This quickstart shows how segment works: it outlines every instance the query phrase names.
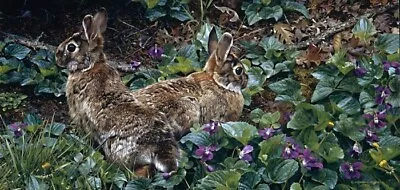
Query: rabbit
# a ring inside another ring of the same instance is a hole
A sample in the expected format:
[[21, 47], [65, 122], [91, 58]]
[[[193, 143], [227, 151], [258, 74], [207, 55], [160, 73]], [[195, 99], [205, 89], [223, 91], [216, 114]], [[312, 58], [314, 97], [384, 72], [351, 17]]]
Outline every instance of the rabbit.
[[[118, 164], [142, 173], [143, 168], [152, 165], [158, 170], [164, 172], [172, 172], [176, 170], [178, 165], [179, 151], [172, 127], [164, 114], [138, 100], [122, 82], [117, 71], [107, 63], [103, 50], [103, 34], [106, 30], [107, 16], [105, 9], [101, 9], [95, 16], [86, 15], [82, 21], [83, 31], [74, 34], [59, 45], [56, 51], [56, 63], [61, 67], [65, 67], [69, 70], [69, 74], [66, 86], [66, 94], [71, 122], [77, 126], [82, 127], [84, 131], [91, 134], [96, 142], [101, 146], [107, 159]], [[150, 172], [145, 171], [142, 175], [147, 176]]]
[[247, 86], [248, 77], [243, 66], [236, 56], [230, 52], [233, 42], [232, 34], [224, 33], [219, 41], [214, 27], [210, 33], [208, 43], [208, 50], [211, 54], [202, 71], [193, 73], [186, 77], [168, 80], [153, 84], [133, 92], [134, 96], [140, 101], [149, 106], [161, 111], [166, 115], [175, 131], [175, 136], [179, 137], [188, 132], [191, 126], [195, 123], [205, 124], [211, 120], [225, 122], [238, 120], [242, 112], [244, 104], [244, 99], [241, 90]]
[[[230, 51], [234, 40], [231, 34], [224, 33], [219, 42], [214, 28], [210, 34], [208, 50], [211, 54], [203, 70], [193, 73], [188, 76], [159, 82], [132, 92], [124, 85], [116, 69], [107, 64], [106, 58], [103, 52], [103, 34], [106, 29], [106, 12], [103, 8], [94, 17], [90, 15], [85, 16], [82, 23], [84, 32], [75, 33], [59, 45], [56, 52], [56, 61], [59, 66], [68, 68], [69, 74], [66, 89], [67, 102], [72, 123], [83, 128], [87, 133], [91, 133], [96, 142], [102, 146], [107, 159], [133, 169], [139, 173], [149, 165], [162, 172], [175, 172], [178, 166], [179, 152], [177, 138], [188, 132], [191, 126], [195, 123], [203, 124], [212, 120], [225, 121], [237, 121], [243, 109], [244, 101], [241, 91], [247, 84], [248, 77], [242, 64]], [[143, 175], [148, 175], [146, 170]]]

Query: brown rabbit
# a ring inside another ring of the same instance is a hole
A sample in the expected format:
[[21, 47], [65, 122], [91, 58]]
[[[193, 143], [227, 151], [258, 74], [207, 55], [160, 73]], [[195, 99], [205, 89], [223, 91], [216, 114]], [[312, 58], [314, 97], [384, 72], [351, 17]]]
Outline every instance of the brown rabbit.
[[211, 120], [228, 121], [237, 120], [241, 114], [243, 106], [243, 97], [240, 90], [247, 85], [247, 76], [242, 65], [235, 56], [229, 53], [233, 42], [232, 36], [228, 33], [223, 34], [221, 40], [217, 42], [215, 30], [211, 33], [209, 40], [209, 52], [212, 52], [204, 70], [181, 78], [159, 82], [131, 93], [121, 80], [116, 70], [107, 64], [103, 49], [103, 33], [106, 28], [106, 10], [101, 10], [95, 16], [87, 15], [83, 20], [83, 32], [77, 33], [60, 44], [56, 53], [57, 65], [69, 68], [70, 73], [67, 84], [66, 93], [72, 121], [93, 135], [95, 140], [102, 145], [107, 158], [127, 167], [141, 170], [144, 166], [153, 165], [157, 169], [164, 172], [176, 171], [179, 150], [174, 136], [187, 132], [193, 123], [198, 122], [202, 124]]

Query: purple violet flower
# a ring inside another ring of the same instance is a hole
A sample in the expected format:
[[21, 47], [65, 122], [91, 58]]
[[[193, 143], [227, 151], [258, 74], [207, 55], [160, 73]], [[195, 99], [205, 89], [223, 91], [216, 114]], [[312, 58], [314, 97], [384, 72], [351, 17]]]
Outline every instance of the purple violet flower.
[[27, 126], [27, 124], [19, 122], [17, 122], [9, 125], [9, 129], [14, 133], [14, 136], [19, 137], [23, 135], [23, 128], [24, 130]]
[[264, 140], [268, 139], [274, 135], [275, 130], [271, 127], [268, 127], [263, 129], [258, 131], [258, 133]]
[[136, 70], [137, 69], [140, 67], [141, 63], [141, 62], [136, 61], [132, 61], [130, 64], [131, 68]]
[[386, 114], [385, 111], [380, 111], [382, 112], [376, 112], [373, 114], [364, 114], [364, 119], [365, 117], [368, 121], [369, 119], [368, 126], [371, 127], [382, 128], [386, 126], [386, 122], [385, 124], [384, 119], [386, 118]]
[[323, 163], [317, 160], [312, 154], [310, 149], [305, 149], [302, 154], [301, 156], [300, 154], [300, 158], [302, 161], [302, 165], [308, 170], [312, 170], [313, 168], [318, 169], [324, 168], [323, 167]]
[[347, 179], [357, 179], [361, 178], [361, 176], [360, 171], [362, 167], [362, 163], [360, 162], [356, 162], [352, 164], [345, 162], [347, 163], [342, 163], [340, 167], [341, 172], [344, 174], [344, 178]]
[[389, 71], [390, 67], [392, 67], [397, 70], [400, 66], [400, 63], [398, 62], [394, 62], [384, 61], [383, 63], [383, 67], [385, 71]]
[[362, 152], [362, 146], [357, 142], [355, 142], [350, 152], [351, 157], [358, 157]]
[[154, 46], [150, 48], [148, 52], [150, 56], [156, 59], [157, 59], [161, 58], [163, 53], [164, 53], [164, 49], [160, 47], [159, 46], [158, 48], [156, 43]]
[[172, 175], [168, 172], [164, 172], [163, 174], [162, 172], [162, 177], [166, 180], [170, 178], [171, 176]]
[[295, 159], [299, 157], [299, 156], [302, 152], [302, 150], [299, 144], [295, 143], [294, 139], [290, 137], [287, 137], [286, 140], [287, 144], [282, 153], [282, 157], [285, 159]]
[[374, 90], [376, 91], [376, 95], [375, 102], [378, 104], [383, 104], [385, 100], [391, 93], [390, 88], [386, 87], [379, 86]]
[[206, 170], [209, 172], [214, 172], [215, 171], [215, 167], [211, 165], [206, 164]]
[[246, 162], [252, 161], [253, 158], [252, 158], [251, 154], [253, 150], [253, 147], [251, 145], [247, 145], [240, 151], [239, 156], [239, 157], [241, 160], [248, 161]]
[[213, 154], [212, 152], [216, 151], [216, 146], [214, 145], [210, 145], [212, 146], [199, 146], [199, 148], [195, 151], [195, 155], [196, 155], [200, 157], [202, 161], [206, 161], [214, 159], [213, 158]]
[[355, 67], [354, 73], [356, 76], [356, 77], [360, 78], [366, 75], [367, 71], [366, 69], [360, 66], [358, 65], [360, 64], [356, 64], [356, 69]]
[[212, 121], [209, 123], [205, 124], [203, 130], [207, 132], [211, 135], [215, 134], [218, 130], [220, 123], [221, 122], [216, 121]]
[[365, 130], [366, 134], [365, 138], [368, 143], [371, 144], [375, 142], [379, 142], [379, 138], [376, 134], [376, 133], [368, 129]]

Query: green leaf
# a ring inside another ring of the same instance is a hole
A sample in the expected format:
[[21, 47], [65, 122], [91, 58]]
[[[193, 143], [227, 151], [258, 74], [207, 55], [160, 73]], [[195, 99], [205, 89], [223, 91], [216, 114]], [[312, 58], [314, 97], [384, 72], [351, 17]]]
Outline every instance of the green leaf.
[[89, 174], [96, 164], [96, 163], [91, 157], [87, 157], [85, 161], [85, 162], [82, 163], [78, 168], [79, 172], [83, 175], [85, 176]]
[[344, 114], [340, 114], [342, 115], [339, 115], [339, 122], [338, 120], [335, 124], [334, 130], [341, 133], [343, 135], [357, 142], [362, 140], [365, 138], [365, 134], [361, 129], [365, 127], [365, 121], [363, 120], [357, 120], [356, 118], [352, 117], [348, 117], [348, 116]]
[[242, 175], [240, 179], [238, 189], [241, 190], [250, 190], [254, 189], [257, 184], [261, 181], [261, 177], [256, 172], [250, 171], [252, 172], [248, 172]]
[[294, 1], [285, 1], [282, 5], [284, 10], [288, 10], [300, 12], [302, 14], [308, 19], [310, 18], [309, 15], [309, 14], [306, 7], [302, 4]]
[[197, 184], [197, 187], [199, 187], [199, 189], [237, 189], [239, 184], [239, 181], [241, 177], [240, 173], [236, 171], [229, 171], [219, 170], [214, 172], [213, 172], [208, 175], [204, 178], [200, 180], [200, 184]]
[[31, 50], [27, 47], [24, 46], [20, 44], [11, 43], [13, 44], [9, 44], [5, 47], [4, 52], [5, 53], [16, 58], [20, 60], [25, 58], [30, 52]]
[[326, 141], [322, 143], [318, 152], [327, 162], [328, 163], [332, 163], [344, 158], [344, 154], [343, 150], [338, 144], [334, 143], [326, 142]]
[[60, 123], [54, 122], [56, 123], [51, 123], [50, 125], [45, 128], [45, 132], [48, 132], [52, 134], [53, 135], [60, 136], [64, 130], [66, 126], [65, 124], [61, 123]]
[[263, 7], [259, 13], [259, 15], [261, 18], [266, 20], [270, 18], [274, 18], [276, 22], [277, 21], [283, 16], [283, 11], [281, 7], [281, 6], [276, 5], [278, 6], [270, 7]]
[[360, 93], [362, 91], [362, 87], [357, 83], [357, 78], [353, 76], [349, 77], [346, 77], [342, 80], [340, 81], [335, 90], [338, 91], [345, 91], [353, 93]]
[[317, 134], [314, 130], [310, 128], [305, 128], [307, 129], [302, 130], [299, 135], [298, 138], [301, 142], [309, 148], [314, 151], [318, 150], [319, 146], [319, 140]]
[[389, 54], [393, 54], [397, 52], [399, 48], [400, 40], [399, 35], [397, 34], [393, 34], [385, 33], [387, 34], [383, 34], [379, 35], [374, 45], [375, 45], [375, 48], [383, 52], [385, 52]]
[[251, 103], [251, 97], [256, 94], [263, 91], [264, 89], [262, 87], [258, 86], [255, 86], [251, 87], [245, 88], [242, 92], [245, 102], [243, 103], [247, 106], [249, 106]]
[[156, 8], [150, 9], [147, 10], [145, 15], [147, 19], [149, 19], [151, 22], [157, 20], [159, 18], [166, 16], [166, 11], [163, 9], [159, 7], [154, 7]]
[[352, 30], [353, 34], [361, 40], [365, 42], [368, 42], [373, 35], [377, 32], [374, 25], [373, 24], [369, 19], [365, 17], [361, 17], [361, 19], [357, 22]]
[[276, 183], [279, 184], [284, 183], [290, 178], [298, 171], [299, 167], [298, 162], [292, 159], [288, 159], [281, 162], [275, 160], [270, 164], [268, 164], [266, 171], [267, 172], [266, 177], [264, 173], [263, 178], [269, 179], [272, 183]]
[[191, 19], [191, 16], [183, 9], [185, 8], [179, 7], [172, 7], [169, 13], [169, 17], [170, 15], [171, 17], [176, 19], [182, 22], [186, 21]]
[[255, 137], [258, 133], [258, 131], [256, 127], [245, 122], [229, 122], [221, 124], [223, 129], [224, 129], [225, 133], [234, 138], [240, 142], [244, 145], [247, 145], [249, 141]]
[[290, 190], [302, 190], [301, 184], [297, 183], [292, 183], [290, 187]]
[[145, 0], [147, 7], [147, 8], [152, 9], [153, 8], [158, 4], [159, 0]]
[[335, 65], [339, 70], [341, 73], [345, 75], [351, 71], [355, 68], [355, 66], [352, 62], [348, 62], [346, 58], [346, 53], [348, 53], [344, 50], [340, 50], [334, 54], [327, 62], [328, 63]]
[[161, 173], [156, 174], [153, 179], [152, 185], [155, 186], [163, 187], [165, 189], [170, 189], [182, 182], [186, 175], [186, 170], [182, 168], [180, 168], [176, 173], [169, 178], [165, 180]]
[[376, 104], [373, 96], [368, 93], [367, 91], [363, 90], [360, 94], [359, 98], [359, 102], [360, 102], [362, 108], [370, 108], [374, 106]]
[[281, 156], [282, 148], [284, 143], [284, 135], [276, 135], [272, 137], [259, 143], [260, 151], [258, 157], [267, 167], [268, 163], [268, 160], [270, 160], [274, 158], [280, 158]]
[[311, 179], [315, 181], [323, 184], [329, 187], [329, 189], [334, 189], [337, 183], [338, 177], [336, 172], [332, 170], [324, 168], [321, 169], [317, 170], [312, 172]]
[[250, 113], [250, 118], [253, 122], [258, 123], [259, 123], [262, 117], [262, 116], [266, 113], [259, 108], [257, 108], [253, 110]]
[[256, 189], [257, 190], [270, 190], [270, 188], [268, 184], [259, 184]]
[[30, 175], [29, 179], [27, 179], [26, 185], [27, 183], [26, 189], [29, 190], [39, 190], [40, 188], [39, 182], [38, 181], [35, 176], [31, 175]]
[[81, 152], [78, 152], [74, 157], [74, 161], [78, 163], [79, 163], [83, 160], [84, 156]]
[[[207, 22], [202, 25], [199, 31], [196, 35], [196, 39], [202, 46], [206, 51], [208, 51], [208, 45], [209, 35], [213, 27], [210, 23]], [[213, 52], [208, 52], [210, 54]], [[216, 27], [215, 25], [214, 27]]]
[[138, 178], [132, 181], [129, 181], [124, 189], [125, 190], [133, 190], [148, 189], [152, 189], [149, 187], [152, 187], [151, 182], [152, 184], [152, 179], [146, 178]]
[[245, 14], [247, 18], [247, 21], [250, 26], [261, 20], [262, 20], [262, 18], [259, 12], [262, 7], [262, 5], [254, 3], [251, 3], [245, 10]]
[[261, 3], [265, 6], [269, 5], [270, 4], [272, 0], [261, 0]]
[[188, 134], [181, 138], [180, 141], [182, 143], [192, 142], [194, 144], [198, 146], [202, 145], [207, 146], [211, 145], [212, 143], [210, 139], [210, 137], [208, 133], [204, 131], [196, 131]]
[[333, 93], [336, 86], [334, 78], [326, 78], [324, 79], [319, 81], [313, 93], [311, 98], [311, 102], [314, 103], [327, 97], [332, 93]]
[[332, 104], [334, 104], [335, 107], [339, 108], [340, 111], [350, 115], [352, 115], [360, 112], [361, 107], [359, 102], [349, 94], [347, 93], [338, 93], [336, 94], [332, 94], [329, 98]]
[[219, 164], [225, 168], [225, 170], [232, 170], [243, 171], [247, 171], [249, 167], [248, 163], [242, 160], [237, 159], [239, 158], [228, 157], [223, 161], [224, 162]]
[[397, 76], [392, 77], [389, 82], [389, 87], [392, 92], [388, 98], [385, 100], [389, 103], [393, 105], [400, 105], [400, 77], [399, 75], [395, 75]]
[[57, 144], [57, 140], [56, 138], [48, 137], [44, 137], [43, 140], [43, 145], [47, 147], [51, 147], [55, 146], [56, 142]]
[[382, 136], [379, 142], [379, 144], [381, 148], [392, 147], [400, 147], [400, 137], [389, 135], [384, 135], [386, 136]]
[[285, 78], [285, 79], [278, 81], [274, 83], [269, 84], [268, 87], [273, 91], [278, 94], [292, 94], [297, 91], [300, 90], [301, 87], [299, 82], [290, 78]]
[[247, 71], [248, 77], [248, 82], [247, 87], [262, 87], [267, 77], [265, 76], [267, 75], [263, 75], [263, 70], [261, 68], [257, 67], [252, 67]]
[[313, 105], [306, 103], [301, 103], [296, 107], [296, 111], [291, 121], [289, 121], [287, 127], [292, 129], [299, 130], [307, 128], [313, 126], [315, 131], [316, 130], [322, 130], [326, 128], [330, 120], [330, 115], [326, 112], [324, 110], [323, 106], [319, 105]]
[[0, 74], [3, 74], [9, 72], [11, 70], [18, 69], [16, 68], [22, 67], [25, 65], [20, 61], [14, 57], [13, 57], [9, 59], [5, 59], [4, 57], [0, 57]]
[[284, 50], [285, 47], [284, 46], [277, 38], [273, 37], [265, 37], [261, 40], [260, 45], [266, 52], [265, 56], [267, 59], [271, 59], [273, 56], [275, 52], [279, 51]]

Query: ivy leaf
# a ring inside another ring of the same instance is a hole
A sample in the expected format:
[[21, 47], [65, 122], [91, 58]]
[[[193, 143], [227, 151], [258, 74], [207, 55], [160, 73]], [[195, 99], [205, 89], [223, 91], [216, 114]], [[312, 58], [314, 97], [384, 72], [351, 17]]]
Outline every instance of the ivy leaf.
[[4, 53], [14, 57], [20, 60], [25, 58], [31, 51], [29, 48], [20, 44], [17, 44], [13, 43], [8, 45], [4, 48]]
[[400, 137], [389, 135], [385, 135], [384, 137], [383, 135], [379, 142], [379, 144], [381, 148], [392, 147], [400, 147]]
[[357, 78], [353, 76], [349, 77], [345, 77], [342, 81], [341, 79], [337, 86], [335, 90], [340, 91], [345, 91], [353, 93], [360, 93], [362, 89], [362, 88], [357, 82]]
[[368, 42], [373, 35], [377, 32], [374, 25], [373, 24], [369, 19], [365, 17], [361, 17], [361, 19], [357, 22], [352, 30], [353, 34], [361, 40], [365, 42]]
[[204, 178], [200, 180], [200, 184], [197, 185], [198, 189], [237, 189], [239, 184], [239, 181], [241, 177], [240, 173], [236, 171], [229, 171], [219, 170], [214, 172], [213, 172], [208, 175]]
[[241, 190], [250, 190], [254, 189], [257, 184], [261, 181], [261, 177], [256, 172], [250, 171], [252, 172], [247, 172], [242, 175], [240, 179], [238, 189]]
[[256, 127], [245, 122], [229, 122], [221, 124], [223, 129], [224, 129], [225, 133], [234, 138], [240, 142], [244, 145], [247, 145], [250, 140], [255, 137], [258, 133], [258, 131]]
[[281, 7], [277, 5], [278, 6], [271, 7], [267, 6], [262, 8], [260, 12], [259, 11], [259, 15], [261, 18], [266, 20], [270, 18], [275, 18], [275, 21], [278, 21], [283, 15], [283, 11]]
[[299, 90], [300, 88], [301, 87], [299, 82], [294, 80], [291, 78], [285, 78], [285, 79], [278, 81], [274, 83], [269, 84], [268, 87], [273, 91], [278, 94], [291, 94], [294, 92]]
[[379, 35], [374, 45], [376, 49], [381, 50], [379, 51], [385, 52], [389, 54], [393, 54], [397, 52], [399, 48], [400, 40], [399, 35], [397, 34], [383, 34]]
[[270, 164], [269, 163], [264, 174], [263, 175], [264, 180], [279, 184], [284, 183], [290, 178], [298, 171], [299, 167], [298, 162], [292, 159], [285, 160], [281, 162], [280, 163], [280, 159], [274, 159], [276, 160], [272, 160]]
[[259, 123], [262, 117], [262, 116], [266, 113], [259, 108], [257, 108], [253, 110], [250, 113], [250, 118], [253, 122], [258, 123]]
[[288, 10], [300, 12], [302, 14], [308, 19], [310, 18], [309, 15], [309, 14], [306, 7], [302, 4], [294, 1], [285, 1], [282, 5], [284, 10]]
[[261, 68], [257, 67], [252, 67], [247, 71], [248, 77], [248, 82], [247, 87], [262, 87], [264, 83], [267, 78], [267, 76], [265, 75], [263, 75], [263, 70]]
[[329, 189], [334, 189], [337, 183], [338, 177], [336, 172], [332, 170], [325, 168], [320, 169], [315, 171], [312, 171], [311, 179], [314, 181], [321, 183], [329, 187]]

